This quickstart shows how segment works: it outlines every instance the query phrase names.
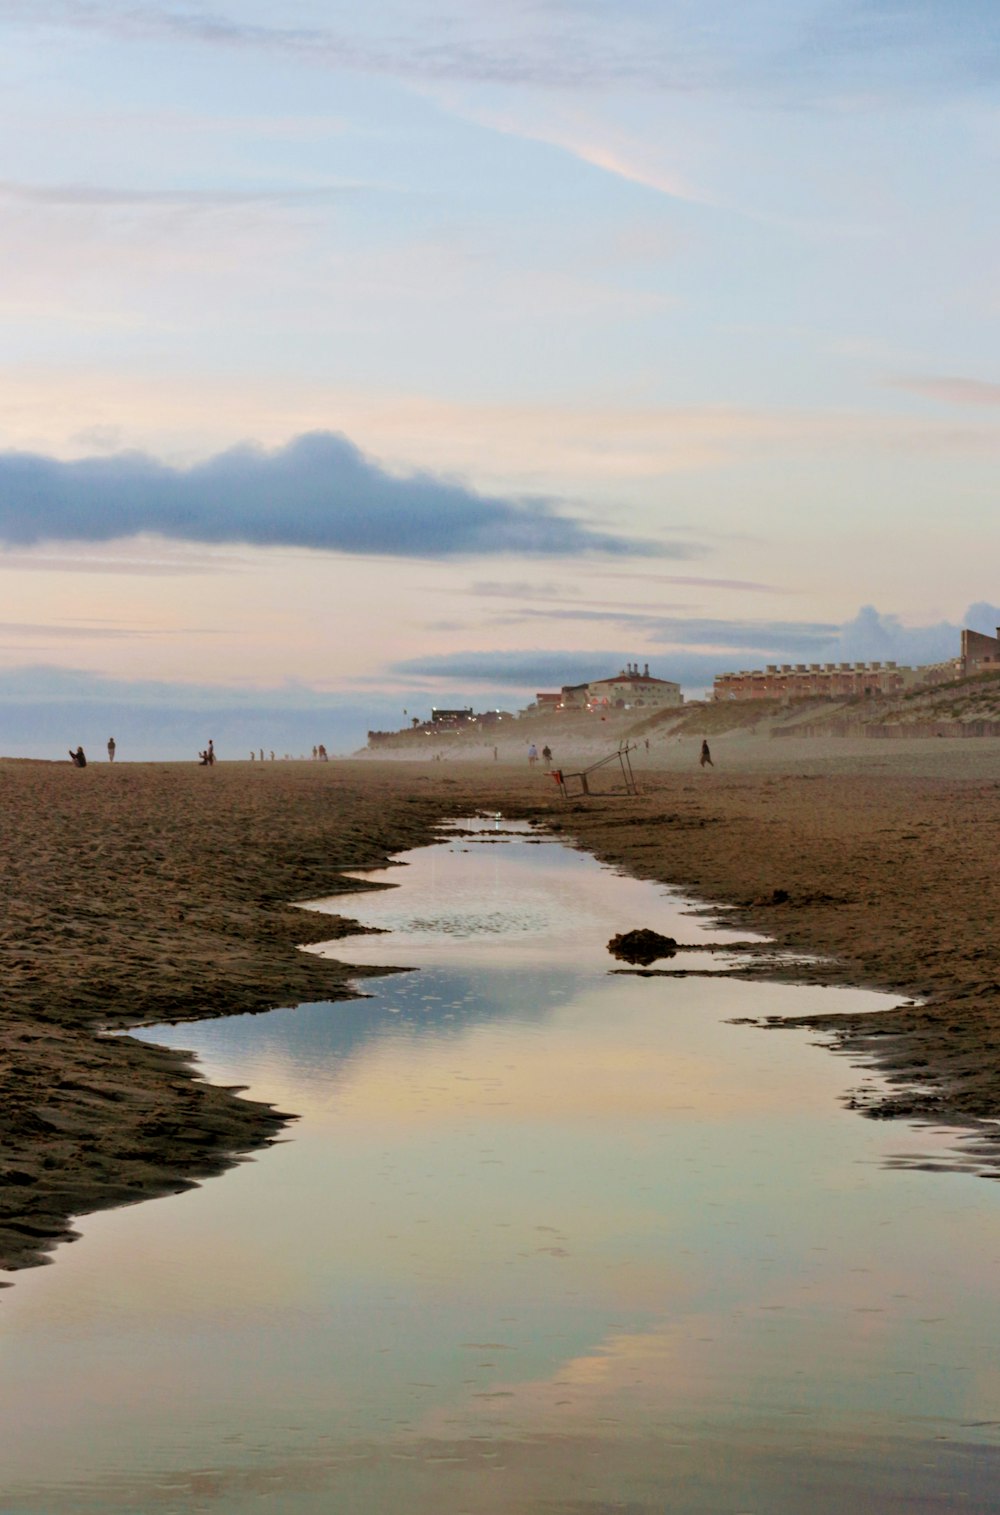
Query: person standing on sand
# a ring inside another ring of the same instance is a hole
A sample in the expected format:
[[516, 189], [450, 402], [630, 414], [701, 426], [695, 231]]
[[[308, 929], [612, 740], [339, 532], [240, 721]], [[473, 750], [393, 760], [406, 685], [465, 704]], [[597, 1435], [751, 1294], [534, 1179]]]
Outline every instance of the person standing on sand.
[[703, 740], [700, 753], [700, 766], [714, 766], [707, 740]]
[[533, 766], [538, 761], [538, 752], [535, 743], [530, 743], [528, 750], [528, 757], [529, 765]]
[[115, 759], [116, 745], [115, 740], [112, 735], [108, 740], [107, 744], [108, 758], [108, 762], [113, 763]]
[[213, 740], [209, 738], [208, 746], [206, 750], [206, 756], [208, 765], [214, 765], [215, 761], [215, 757]]

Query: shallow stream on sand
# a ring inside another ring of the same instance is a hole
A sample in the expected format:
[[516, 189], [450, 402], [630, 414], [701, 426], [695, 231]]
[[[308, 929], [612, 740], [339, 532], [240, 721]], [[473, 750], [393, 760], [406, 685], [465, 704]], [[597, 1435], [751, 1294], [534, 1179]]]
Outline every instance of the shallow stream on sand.
[[[584, 854], [487, 821], [372, 877], [401, 887], [326, 902], [393, 933], [333, 942], [329, 953], [350, 962], [418, 967], [363, 983], [368, 999], [143, 1031], [145, 1038], [196, 1050], [207, 1075], [302, 1114], [284, 1142], [194, 1192], [85, 1219], [80, 1243], [57, 1252], [55, 1266], [19, 1274], [0, 1304], [0, 1509], [7, 1515], [104, 1511], [292, 1515], [583, 1515], [712, 1512], [751, 1515], [1000, 1508], [1000, 1188], [970, 1173], [936, 1175], [909, 1167], [955, 1137], [863, 1120], [840, 1101], [863, 1076], [802, 1033], [764, 1031], [732, 1019], [884, 1005], [875, 994], [701, 977], [651, 978], [619, 973], [604, 944], [616, 932], [645, 925], [695, 945], [727, 940], [663, 888], [614, 875]], [[719, 970], [727, 956], [697, 951], [660, 966]]]

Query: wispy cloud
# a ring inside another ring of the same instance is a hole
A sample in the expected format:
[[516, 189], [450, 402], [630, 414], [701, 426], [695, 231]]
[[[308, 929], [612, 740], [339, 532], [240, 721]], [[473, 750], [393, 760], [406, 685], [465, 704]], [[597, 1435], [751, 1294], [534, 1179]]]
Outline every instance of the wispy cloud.
[[577, 556], [583, 554], [690, 556], [690, 547], [656, 545], [593, 529], [557, 512], [552, 500], [535, 498], [519, 500], [484, 495], [457, 482], [424, 472], [399, 477], [381, 468], [340, 435], [322, 431], [299, 438], [273, 453], [243, 445], [187, 469], [174, 468], [141, 454], [126, 453], [67, 462], [27, 453], [0, 453], [0, 540], [22, 546], [44, 541], [108, 541], [146, 533], [193, 542], [293, 546], [398, 557], [433, 558], [467, 555]]
[[519, 97], [515, 106], [488, 108], [470, 92], [438, 89], [433, 96], [462, 119], [496, 132], [552, 147], [596, 169], [669, 198], [703, 204], [711, 203], [711, 197], [692, 184], [676, 166], [665, 161], [665, 148], [659, 141], [638, 137], [577, 108]]
[[889, 381], [892, 387], [908, 391], [952, 406], [966, 406], [995, 407], [1000, 406], [1000, 383], [957, 376], [900, 376]]
[[239, 565], [237, 556], [231, 553], [199, 554], [183, 550], [182, 544], [171, 550], [163, 544], [149, 542], [134, 550], [107, 551], [80, 544], [71, 551], [53, 551], [42, 548], [0, 549], [0, 569], [44, 573], [103, 575], [152, 576], [205, 575], [221, 571], [232, 572]]
[[[129, 40], [169, 39], [209, 46], [279, 53], [318, 65], [370, 73], [393, 74], [428, 80], [453, 80], [569, 88], [616, 82], [653, 83], [671, 69], [669, 52], [653, 29], [643, 28], [647, 47], [638, 47], [630, 37], [602, 27], [579, 25], [579, 18], [559, 17], [558, 8], [512, 6], [500, 17], [456, 7], [450, 17], [423, 7], [388, 8], [365, 28], [247, 22], [206, 8], [180, 10], [153, 0], [89, 0], [85, 5], [73, 0], [0, 0], [0, 18], [108, 32]], [[675, 79], [679, 86], [687, 81], [682, 65]]]
[[632, 627], [651, 642], [664, 646], [699, 647], [760, 652], [808, 652], [827, 645], [840, 629], [833, 623], [712, 619], [681, 615], [669, 616], [619, 609], [596, 609], [581, 607], [577, 609], [525, 610], [522, 618], [627, 625]]
[[30, 622], [0, 621], [0, 637], [11, 639], [6, 645], [13, 646], [22, 639], [63, 640], [77, 640], [125, 639], [129, 640], [150, 638], [159, 639], [192, 633], [202, 636], [215, 634], [212, 628], [198, 627], [171, 628], [121, 624], [102, 624], [93, 620], [81, 620], [76, 622]]
[[295, 3], [285, 5], [280, 23], [253, 22], [204, 5], [181, 7], [149, 0], [0, 0], [0, 19], [101, 31], [135, 42], [162, 39], [226, 49], [264, 51], [331, 68], [421, 80], [546, 87], [563, 91], [620, 87], [688, 93], [709, 91], [829, 105], [877, 103], [889, 93], [978, 88], [1000, 75], [1000, 20], [992, 0], [967, 0], [943, 10], [937, 0], [806, 0], [781, 0], [762, 9], [739, 0], [716, 0], [710, 17], [697, 8], [667, 3], [655, 6], [622, 0], [611, 15], [594, 6], [528, 3], [472, 7], [465, 3], [388, 3], [339, 26], [316, 25], [311, 7], [297, 23]]
[[56, 207], [85, 208], [130, 208], [207, 210], [211, 211], [260, 207], [298, 207], [331, 203], [366, 187], [359, 184], [329, 185], [293, 190], [270, 189], [252, 190], [140, 189], [92, 184], [73, 184], [43, 185], [0, 179], [0, 201]]
[[608, 571], [601, 575], [603, 579], [626, 579], [630, 582], [654, 583], [703, 588], [723, 589], [744, 592], [780, 594], [789, 592], [779, 586], [761, 582], [737, 579], [715, 578], [691, 575], [681, 575], [646, 573], [633, 573], [625, 574], [615, 571]]

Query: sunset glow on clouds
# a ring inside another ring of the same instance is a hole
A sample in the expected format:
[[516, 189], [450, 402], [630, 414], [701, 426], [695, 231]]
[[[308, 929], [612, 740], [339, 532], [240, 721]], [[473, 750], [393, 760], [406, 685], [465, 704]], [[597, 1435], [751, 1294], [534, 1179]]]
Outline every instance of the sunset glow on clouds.
[[[250, 685], [265, 703], [292, 680], [356, 713], [359, 739], [380, 705], [534, 692], [512, 669], [601, 673], [631, 656], [698, 693], [724, 668], [851, 647], [850, 656], [936, 657], [971, 605], [994, 605], [1000, 429], [996, 223], [989, 194], [1000, 157], [1000, 17], [988, 3], [708, 4], [631, 0], [606, 12], [579, 3], [439, 5], [403, 0], [368, 11], [321, 1], [0, 0], [0, 122], [0, 537], [0, 674], [41, 666], [116, 685], [124, 703], [164, 684], [184, 707], [213, 687], [221, 703]], [[484, 579], [511, 586], [504, 610], [471, 587]]]

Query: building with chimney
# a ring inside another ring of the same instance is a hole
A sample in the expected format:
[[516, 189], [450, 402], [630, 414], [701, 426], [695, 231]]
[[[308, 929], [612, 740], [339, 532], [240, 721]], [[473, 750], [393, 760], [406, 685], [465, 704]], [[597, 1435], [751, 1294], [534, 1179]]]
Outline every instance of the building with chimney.
[[593, 711], [621, 710], [638, 708], [652, 710], [680, 706], [683, 702], [680, 684], [650, 675], [648, 662], [640, 673], [638, 664], [629, 663], [614, 677], [592, 681], [587, 686], [587, 708]]
[[536, 694], [534, 704], [524, 713], [593, 712], [640, 709], [650, 711], [680, 706], [683, 702], [680, 684], [650, 675], [648, 662], [640, 673], [639, 664], [628, 663], [618, 674], [610, 678], [563, 686], [558, 693], [542, 692]]

